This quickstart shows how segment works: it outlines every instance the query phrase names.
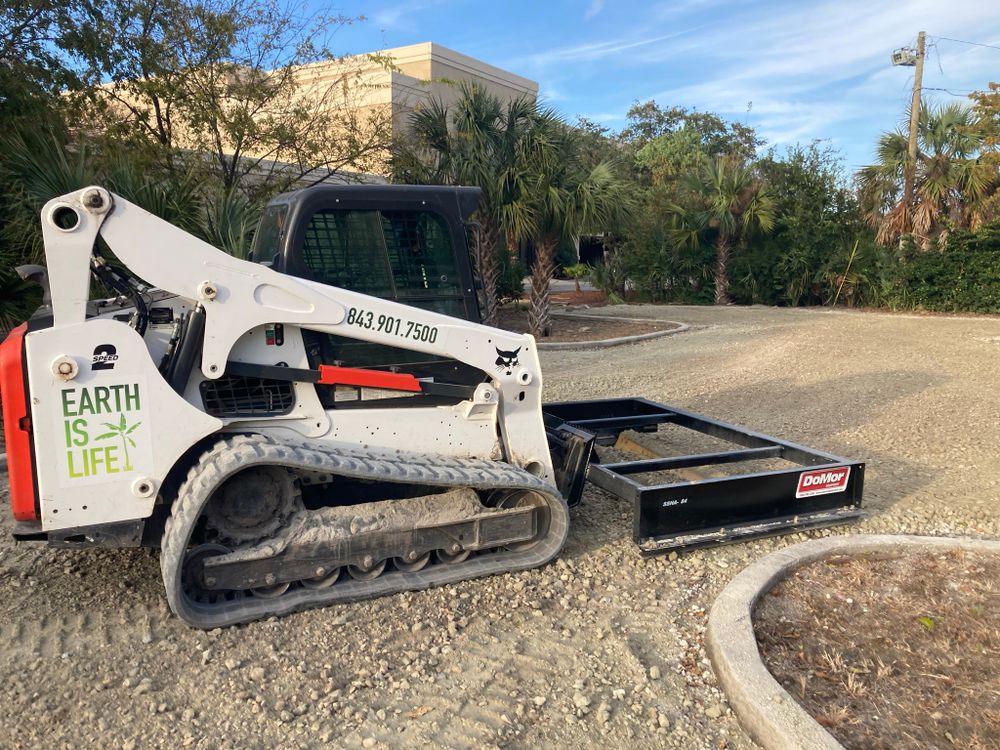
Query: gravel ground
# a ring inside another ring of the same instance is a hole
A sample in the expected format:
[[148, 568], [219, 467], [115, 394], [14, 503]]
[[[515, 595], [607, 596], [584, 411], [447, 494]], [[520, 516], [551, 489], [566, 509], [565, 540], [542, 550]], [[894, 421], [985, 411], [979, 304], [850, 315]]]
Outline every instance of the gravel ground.
[[[168, 614], [153, 551], [59, 551], [11, 543], [8, 517], [0, 525], [0, 701], [6, 708], [0, 747], [512, 747], [751, 748], [717, 686], [702, 646], [706, 615], [714, 596], [739, 569], [761, 555], [804, 538], [800, 535], [658, 558], [640, 558], [630, 539], [630, 508], [589, 488], [560, 561], [545, 568], [205, 633], [188, 629]], [[868, 462], [865, 503], [869, 516], [849, 530], [999, 537], [1000, 320], [751, 308], [621, 307], [605, 309], [606, 314], [671, 319], [700, 326], [681, 335], [611, 350], [543, 352], [547, 400], [643, 395]]]

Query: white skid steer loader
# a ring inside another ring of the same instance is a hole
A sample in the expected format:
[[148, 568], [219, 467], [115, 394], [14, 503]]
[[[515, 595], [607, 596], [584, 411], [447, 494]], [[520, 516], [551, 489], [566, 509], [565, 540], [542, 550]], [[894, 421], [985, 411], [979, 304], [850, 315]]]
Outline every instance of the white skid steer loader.
[[[172, 611], [195, 627], [212, 628], [299, 610], [542, 565], [558, 553], [568, 534], [571, 506], [579, 503], [585, 479], [635, 504], [635, 538], [644, 553], [709, 544], [848, 520], [859, 514], [864, 465], [641, 399], [615, 399], [542, 405], [542, 371], [534, 338], [480, 325], [465, 225], [479, 198], [475, 188], [340, 185], [281, 195], [265, 210], [251, 261], [234, 258], [98, 186], [50, 200], [42, 212], [46, 267], [23, 271], [45, 287], [45, 304], [0, 345], [0, 382], [15, 538], [64, 546], [160, 546], [163, 580]], [[649, 432], [669, 422], [736, 443], [741, 450], [601, 464], [594, 447], [613, 444], [624, 431]], [[790, 469], [676, 484], [642, 485], [628, 475], [776, 457], [795, 465]], [[92, 277], [117, 296], [91, 300]], [[102, 257], [100, 238], [114, 255]]]

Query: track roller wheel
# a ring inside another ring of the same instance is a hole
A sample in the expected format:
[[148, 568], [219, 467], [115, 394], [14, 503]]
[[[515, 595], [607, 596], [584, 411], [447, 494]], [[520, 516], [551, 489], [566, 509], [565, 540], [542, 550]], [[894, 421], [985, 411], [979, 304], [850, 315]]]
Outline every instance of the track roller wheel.
[[432, 554], [428, 552], [420, 556], [414, 556], [412, 560], [402, 557], [397, 557], [393, 558], [393, 563], [398, 570], [406, 572], [416, 572], [423, 569], [429, 562]]
[[314, 590], [326, 589], [332, 586], [336, 583], [340, 576], [342, 568], [337, 567], [328, 572], [320, 573], [311, 578], [301, 580], [300, 583], [304, 588]]
[[256, 597], [266, 599], [273, 599], [278, 597], [285, 593], [290, 587], [290, 582], [284, 582], [270, 586], [251, 588], [250, 591]]
[[435, 553], [435, 557], [438, 562], [444, 564], [457, 564], [463, 562], [468, 559], [471, 554], [471, 550], [458, 550], [454, 552], [450, 552], [446, 550], [438, 549]]
[[387, 564], [387, 559], [375, 561], [368, 557], [362, 565], [351, 565], [347, 566], [348, 574], [353, 578], [357, 580], [371, 580], [380, 576], [385, 569]]

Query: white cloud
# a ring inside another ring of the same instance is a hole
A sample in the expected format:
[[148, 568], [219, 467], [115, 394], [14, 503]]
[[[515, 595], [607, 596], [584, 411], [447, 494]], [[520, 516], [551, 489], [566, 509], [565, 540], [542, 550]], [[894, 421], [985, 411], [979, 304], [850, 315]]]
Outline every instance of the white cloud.
[[717, 5], [723, 4], [726, 0], [667, 0], [669, 1], [655, 4], [650, 8], [651, 16], [657, 21], [662, 21], [676, 18], [676, 17]]
[[378, 29], [397, 29], [405, 27], [412, 28], [423, 11], [436, 4], [433, 0], [420, 0], [416, 2], [410, 0], [391, 5], [373, 12], [370, 18]]
[[602, 11], [605, 0], [591, 0], [591, 1], [586, 11], [584, 18], [588, 21], [597, 16]]
[[559, 47], [512, 60], [507, 65], [514, 66], [529, 64], [542, 69], [556, 63], [567, 63], [591, 61], [603, 58], [617, 56], [623, 53], [676, 38], [691, 32], [686, 30], [644, 38], [624, 38]]
[[554, 102], [567, 100], [570, 97], [561, 89], [547, 84], [540, 87], [539, 93], [538, 95], [541, 100], [548, 102]]
[[393, 7], [385, 8], [374, 13], [371, 18], [375, 25], [382, 29], [398, 27], [400, 21], [408, 11], [408, 6], [399, 5]]
[[626, 118], [625, 114], [621, 112], [598, 112], [596, 113], [586, 113], [577, 116], [580, 118], [585, 118], [588, 120], [604, 124], [624, 122]]
[[[943, 10], [938, 0], [906, 0], [892, 5], [828, 0], [766, 15], [748, 12], [655, 48], [639, 50], [631, 57], [641, 64], [679, 68], [674, 85], [653, 90], [639, 98], [706, 109], [749, 120], [770, 143], [781, 144], [828, 135], [847, 121], [869, 134], [872, 145], [878, 133], [895, 125], [892, 117], [908, 104], [913, 69], [891, 67], [889, 56], [894, 48], [914, 44], [917, 28], [934, 29], [934, 34], [967, 38], [975, 28], [977, 41], [990, 39], [1000, 31], [1000, 17], [987, 18], [980, 3], [957, 0]], [[943, 77], [932, 50], [925, 67], [924, 86], [958, 89], [984, 87], [991, 75], [995, 80], [999, 52], [982, 48], [945, 47], [943, 40], [936, 49], [941, 50]], [[749, 116], [746, 112], [748, 100], [754, 102]]]
[[[917, 30], [926, 29], [929, 45], [937, 37], [950, 37], [1000, 45], [1000, 13], [979, 0], [898, 0], [891, 5], [862, 0], [769, 0], [752, 4], [735, 0], [649, 1], [601, 6], [601, 25], [579, 26], [573, 37], [544, 31], [532, 47], [520, 40], [515, 47], [539, 51], [501, 62], [503, 66], [538, 79], [549, 98], [594, 120], [618, 126], [631, 101], [654, 99], [665, 106], [678, 105], [712, 111], [754, 125], [772, 145], [826, 138], [843, 145], [851, 164], [869, 161], [879, 133], [896, 127], [909, 103], [913, 69], [890, 66], [890, 54], [896, 47], [914, 46]], [[961, 91], [983, 87], [1000, 76], [1000, 51], [938, 40], [937, 46], [929, 46], [924, 87]], [[924, 91], [928, 100], [957, 101], [946, 92]], [[602, 22], [612, 9], [616, 24]]]

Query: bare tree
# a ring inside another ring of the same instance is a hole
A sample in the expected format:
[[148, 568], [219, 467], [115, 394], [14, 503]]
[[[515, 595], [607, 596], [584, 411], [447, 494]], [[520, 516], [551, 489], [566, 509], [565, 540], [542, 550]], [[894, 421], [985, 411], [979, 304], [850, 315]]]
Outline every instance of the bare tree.
[[338, 170], [363, 171], [376, 169], [387, 157], [391, 127], [390, 107], [373, 104], [373, 70], [386, 63], [378, 57], [347, 58], [333, 54], [329, 44], [335, 32], [355, 19], [316, 14], [301, 0], [120, 0], [106, 9], [96, 23], [105, 40], [91, 55], [90, 64], [110, 81], [95, 90], [95, 107], [109, 136], [134, 140], [151, 149], [168, 167], [174, 168], [180, 153], [188, 153], [184, 168], [200, 163], [228, 189], [249, 183], [289, 184], [305, 180], [319, 182]]

